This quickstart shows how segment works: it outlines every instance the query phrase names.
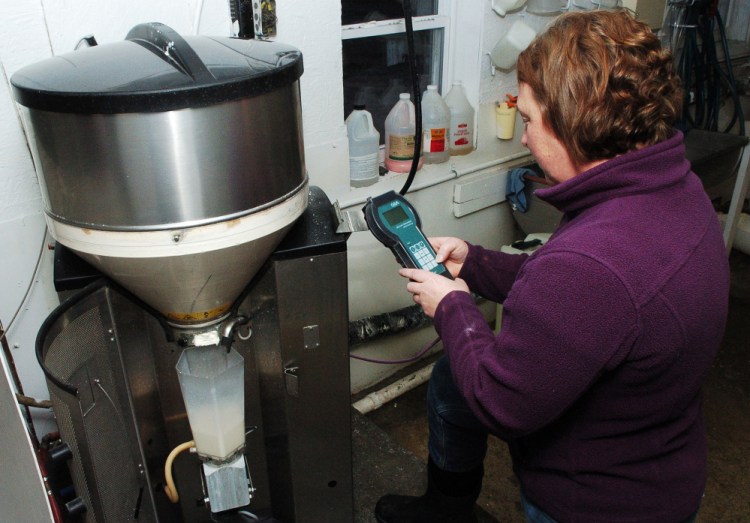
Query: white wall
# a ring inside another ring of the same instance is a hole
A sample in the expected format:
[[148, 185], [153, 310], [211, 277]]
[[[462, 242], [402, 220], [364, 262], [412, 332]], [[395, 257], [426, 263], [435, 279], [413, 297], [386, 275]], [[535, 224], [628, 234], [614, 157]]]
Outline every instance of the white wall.
[[[131, 0], [127, 2], [108, 0], [39, 0], [19, 2], [0, 1], [0, 134], [0, 319], [8, 330], [7, 336], [26, 394], [42, 399], [48, 396], [33, 350], [36, 331], [58, 301], [52, 285], [52, 261], [43, 216], [43, 203], [33, 165], [9, 86], [9, 79], [19, 68], [51, 56], [72, 51], [81, 38], [92, 33], [100, 44], [122, 40], [131, 27], [141, 22], [161, 21], [183, 34], [231, 35], [229, 12], [226, 0]], [[519, 142], [520, 128], [513, 142], [501, 142], [494, 137], [494, 102], [517, 90], [514, 72], [492, 74], [487, 54], [513, 21], [520, 18], [539, 30], [550, 19], [526, 14], [524, 9], [501, 18], [491, 11], [490, 0], [461, 0], [451, 32], [458, 51], [450, 65], [451, 77], [463, 80], [478, 117], [478, 151], [445, 164], [424, 169], [416, 176], [414, 197], [428, 233], [451, 233], [490, 245], [510, 241], [513, 226], [506, 204], [457, 220], [452, 215], [452, 188], [456, 177], [471, 176], [474, 170], [526, 155]], [[402, 186], [404, 176], [395, 176], [368, 189], [349, 190], [346, 131], [344, 125], [339, 0], [277, 0], [278, 32], [275, 39], [298, 47], [303, 53], [305, 70], [301, 82], [306, 163], [313, 184], [321, 186], [331, 197], [353, 207], [360, 206], [367, 196]], [[350, 238], [350, 313], [352, 319], [412, 304], [389, 253], [364, 232]], [[402, 356], [414, 351], [435, 332], [430, 330], [361, 349], [363, 353]], [[391, 372], [392, 368], [352, 363], [353, 388], [359, 390]], [[46, 412], [36, 413], [41, 435], [53, 426]], [[435, 179], [443, 181], [430, 188]]]
[[[0, 87], [0, 246], [0, 320], [8, 331], [7, 337], [25, 394], [39, 398], [49, 397], [34, 355], [34, 342], [37, 331], [43, 320], [58, 302], [52, 281], [52, 253], [47, 247], [46, 230], [42, 212], [43, 204], [32, 161], [9, 85], [9, 79], [19, 68], [54, 55], [72, 51], [83, 36], [94, 34], [99, 43], [122, 40], [130, 28], [140, 22], [161, 21], [184, 33], [193, 33], [199, 4], [197, 0], [165, 0], [158, 2], [139, 0], [124, 2], [91, 0], [74, 2], [59, 0], [41, 0], [30, 2], [0, 2], [0, 69], [2, 81]], [[230, 35], [231, 27], [228, 4], [225, 0], [204, 0], [199, 31], [206, 33]], [[54, 426], [48, 411], [35, 411], [38, 433], [43, 434]]]

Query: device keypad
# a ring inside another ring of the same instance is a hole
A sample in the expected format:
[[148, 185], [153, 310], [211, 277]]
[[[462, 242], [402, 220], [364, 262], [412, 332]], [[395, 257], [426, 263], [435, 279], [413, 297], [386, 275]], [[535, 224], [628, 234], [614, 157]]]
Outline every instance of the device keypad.
[[421, 268], [425, 270], [431, 270], [437, 266], [435, 258], [423, 241], [418, 242], [409, 247], [410, 251]]

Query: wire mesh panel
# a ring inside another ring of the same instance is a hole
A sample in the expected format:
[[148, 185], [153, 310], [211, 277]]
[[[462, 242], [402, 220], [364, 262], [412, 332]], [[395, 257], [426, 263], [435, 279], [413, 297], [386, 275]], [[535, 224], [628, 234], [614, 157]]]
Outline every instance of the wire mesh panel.
[[120, 343], [112, 314], [110, 289], [104, 288], [86, 296], [57, 316], [46, 330], [44, 342], [44, 364], [54, 408], [63, 441], [71, 447], [73, 456], [69, 465], [76, 490], [87, 508], [84, 518], [87, 523], [133, 521], [145, 522], [156, 521], [149, 495], [141, 454], [138, 447], [126, 380], [121, 362]]

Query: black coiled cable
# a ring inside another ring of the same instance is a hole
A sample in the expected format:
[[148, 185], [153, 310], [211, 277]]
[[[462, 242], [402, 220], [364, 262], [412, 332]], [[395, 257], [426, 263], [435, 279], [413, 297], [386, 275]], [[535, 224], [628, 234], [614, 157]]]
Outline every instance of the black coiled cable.
[[[685, 22], [687, 30], [683, 49], [678, 61], [678, 70], [686, 91], [693, 94], [692, 98], [686, 95], [681, 125], [684, 129], [697, 128], [709, 131], [719, 131], [727, 133], [739, 122], [740, 135], [746, 135], [745, 122], [730, 58], [725, 26], [718, 10], [712, 3], [702, 2], [687, 8]], [[722, 100], [728, 95], [731, 99], [734, 107], [730, 121], [724, 129], [718, 129]], [[726, 70], [722, 66], [718, 57], [714, 33], [718, 29], [721, 48], [723, 52]]]

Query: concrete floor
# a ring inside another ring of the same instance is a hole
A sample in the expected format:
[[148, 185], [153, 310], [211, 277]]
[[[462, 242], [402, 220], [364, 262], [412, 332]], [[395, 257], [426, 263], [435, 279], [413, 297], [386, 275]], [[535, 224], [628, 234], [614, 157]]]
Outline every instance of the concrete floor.
[[[705, 386], [704, 414], [708, 431], [709, 457], [709, 476], [704, 500], [697, 519], [698, 523], [721, 522], [750, 522], [750, 256], [734, 250], [731, 256], [732, 278], [729, 319], [725, 339]], [[372, 509], [378, 497], [388, 492], [420, 494], [424, 488], [427, 430], [425, 407], [426, 386], [422, 385], [365, 417], [354, 413], [354, 432], [355, 523], [373, 523]], [[486, 465], [486, 474], [482, 493], [478, 501], [478, 514], [482, 522], [525, 522], [518, 500], [518, 486], [512, 473], [505, 443], [492, 437]]]

